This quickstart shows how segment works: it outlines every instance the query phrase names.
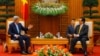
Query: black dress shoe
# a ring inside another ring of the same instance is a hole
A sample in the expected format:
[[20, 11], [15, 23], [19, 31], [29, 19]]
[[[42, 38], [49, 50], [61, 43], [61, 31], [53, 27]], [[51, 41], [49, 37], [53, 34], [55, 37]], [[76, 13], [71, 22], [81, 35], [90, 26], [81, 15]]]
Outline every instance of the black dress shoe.
[[26, 55], [28, 54], [24, 51], [22, 51], [21, 54]]
[[84, 56], [88, 56], [87, 51], [86, 53], [85, 51]]
[[32, 52], [26, 51], [27, 54], [32, 54]]
[[73, 54], [76, 52], [72, 51], [68, 51]]

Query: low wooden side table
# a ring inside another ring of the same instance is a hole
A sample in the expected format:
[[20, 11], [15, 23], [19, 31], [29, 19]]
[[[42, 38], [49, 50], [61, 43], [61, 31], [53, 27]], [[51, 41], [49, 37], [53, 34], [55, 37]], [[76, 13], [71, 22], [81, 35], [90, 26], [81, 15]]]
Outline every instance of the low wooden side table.
[[60, 39], [41, 39], [31, 38], [32, 49], [35, 50], [34, 47], [34, 45], [38, 45], [36, 44], [40, 45], [38, 44], [42, 45], [40, 44], [47, 45], [55, 45], [53, 44], [62, 45], [66, 45], [64, 46], [68, 47], [68, 39], [64, 38]]

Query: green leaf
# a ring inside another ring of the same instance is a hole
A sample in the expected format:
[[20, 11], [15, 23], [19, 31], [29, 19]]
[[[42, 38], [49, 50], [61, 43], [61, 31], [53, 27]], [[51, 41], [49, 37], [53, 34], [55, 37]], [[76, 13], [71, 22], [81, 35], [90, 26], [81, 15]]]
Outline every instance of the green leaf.
[[15, 4], [14, 0], [0, 0], [0, 5], [2, 6], [3, 5], [10, 6], [14, 6]]
[[98, 0], [83, 0], [83, 6], [92, 7], [98, 6], [99, 2], [98, 4]]
[[8, 10], [10, 12], [14, 12], [14, 9], [0, 9], [0, 11], [4, 11]]
[[[99, 13], [99, 11], [97, 10], [93, 10], [91, 11], [92, 15], [94, 13]], [[82, 13], [85, 14], [89, 14], [90, 12], [90, 10], [86, 10]]]
[[34, 5], [32, 5], [32, 11], [36, 13], [41, 15], [48, 16], [49, 15], [54, 16], [65, 13], [67, 11], [68, 7], [59, 3], [60, 4], [56, 4], [56, 3], [52, 5], [50, 5], [43, 3], [37, 3]]
[[15, 15], [13, 14], [4, 14], [0, 15], [0, 17], [13, 17]]
[[94, 24], [100, 25], [100, 22], [94, 21]]
[[100, 31], [100, 27], [95, 26], [94, 29], [95, 30]]
[[4, 25], [0, 25], [0, 29], [6, 29], [6, 26]]
[[88, 18], [95, 19], [93, 18], [98, 19], [100, 18], [100, 16], [99, 15], [87, 16], [89, 15], [83, 17]]

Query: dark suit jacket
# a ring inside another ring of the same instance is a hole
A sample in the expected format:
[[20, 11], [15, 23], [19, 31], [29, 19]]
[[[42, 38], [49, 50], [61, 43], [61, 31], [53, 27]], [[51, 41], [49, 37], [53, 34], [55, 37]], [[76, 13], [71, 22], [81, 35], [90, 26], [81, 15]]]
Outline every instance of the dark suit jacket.
[[[82, 28], [79, 35], [79, 39], [84, 38], [86, 38], [88, 41], [88, 25], [83, 24]], [[75, 29], [75, 34], [78, 34], [80, 26], [81, 25], [77, 25]]]
[[21, 30], [24, 30], [25, 32], [29, 29], [24, 27], [23, 27], [21, 23], [18, 23], [18, 27], [20, 32], [18, 34], [18, 31], [17, 31], [15, 23], [14, 22], [9, 25], [8, 34], [9, 34], [11, 35], [11, 39], [15, 40], [17, 39], [13, 36], [16, 34], [20, 35]]
[[69, 25], [67, 29], [67, 34], [74, 34], [74, 27], [71, 25]]

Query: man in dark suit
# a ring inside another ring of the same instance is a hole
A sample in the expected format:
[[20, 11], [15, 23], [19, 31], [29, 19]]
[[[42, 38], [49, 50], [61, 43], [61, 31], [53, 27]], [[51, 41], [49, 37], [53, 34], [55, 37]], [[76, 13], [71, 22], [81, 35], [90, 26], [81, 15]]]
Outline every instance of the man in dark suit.
[[[25, 31], [25, 32], [33, 27], [33, 25], [29, 25], [28, 28], [23, 27], [21, 23], [19, 23], [19, 17], [18, 16], [14, 16], [14, 18], [13, 16], [14, 22], [9, 25], [9, 29], [8, 32], [11, 36], [11, 39], [14, 40], [18, 40], [19, 42], [20, 47], [21, 49], [21, 53], [24, 54], [30, 54], [30, 51], [29, 53], [28, 49], [30, 45], [30, 41], [29, 37], [25, 35], [21, 35], [21, 32], [22, 30]], [[25, 43], [23, 41], [24, 39]]]
[[69, 41], [70, 44], [70, 39], [73, 38], [74, 32], [75, 28], [74, 30], [75, 19], [72, 19], [71, 22], [72, 23], [68, 26], [67, 31], [67, 37]]
[[87, 47], [86, 42], [88, 39], [88, 27], [85, 23], [85, 18], [80, 18], [79, 21], [79, 25], [76, 26], [75, 30], [74, 37], [71, 41], [70, 52], [73, 52], [74, 50], [74, 46], [76, 45], [77, 41], [80, 41], [82, 45], [83, 53], [84, 51], [84, 56], [87, 56]]

